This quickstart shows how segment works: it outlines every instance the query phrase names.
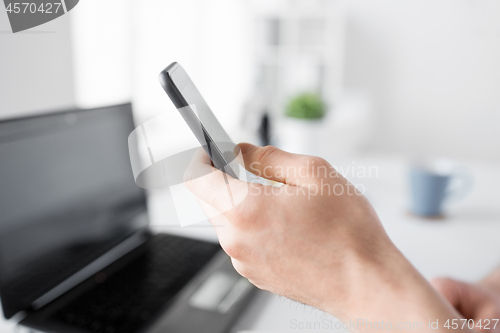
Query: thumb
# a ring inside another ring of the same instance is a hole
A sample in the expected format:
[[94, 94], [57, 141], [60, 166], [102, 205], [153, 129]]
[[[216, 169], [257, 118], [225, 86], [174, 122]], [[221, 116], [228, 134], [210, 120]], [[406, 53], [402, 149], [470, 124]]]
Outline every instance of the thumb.
[[242, 156], [245, 167], [249, 172], [261, 177], [290, 185], [298, 186], [307, 185], [313, 182], [319, 176], [314, 173], [315, 168], [321, 168], [324, 174], [328, 174], [332, 168], [329, 163], [318, 157], [289, 153], [272, 146], [261, 147], [246, 143], [241, 143], [237, 146], [241, 149]]

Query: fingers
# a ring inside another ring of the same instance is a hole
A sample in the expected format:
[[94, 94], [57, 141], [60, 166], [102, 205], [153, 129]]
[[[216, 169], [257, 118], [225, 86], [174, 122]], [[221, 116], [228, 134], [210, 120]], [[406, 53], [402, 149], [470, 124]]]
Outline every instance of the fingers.
[[253, 276], [254, 275], [252, 270], [248, 265], [241, 261], [232, 257], [231, 256], [231, 261], [234, 269], [242, 276], [250, 280]]
[[436, 290], [447, 300], [450, 302], [453, 307], [458, 308], [463, 301], [464, 295], [464, 283], [448, 278], [436, 278], [432, 280], [431, 279], [431, 283]]
[[252, 173], [265, 178], [290, 185], [300, 186], [308, 184], [315, 181], [319, 176], [326, 175], [333, 170], [330, 164], [320, 158], [311, 156], [295, 154], [283, 151], [275, 147], [271, 146], [260, 147], [245, 143], [241, 143], [238, 145], [241, 150], [246, 169]]
[[236, 179], [211, 166], [210, 158], [201, 147], [194, 155], [189, 165], [184, 174], [184, 179], [186, 187], [200, 199], [210, 205], [217, 211], [221, 213], [225, 213], [229, 211], [233, 208], [245, 198], [248, 192], [248, 187], [246, 183]]
[[184, 181], [189, 182], [192, 180], [202, 177], [211, 173], [216, 169], [211, 165], [211, 161], [209, 157], [204, 150], [200, 146], [195, 152], [188, 166], [184, 173]]
[[229, 222], [226, 216], [225, 216], [219, 211], [204, 201], [197, 197], [197, 201], [204, 213], [206, 218], [207, 218], [214, 228], [217, 234], [219, 239], [221, 238], [226, 228], [225, 227], [229, 225]]
[[474, 319], [477, 314], [479, 305], [484, 297], [484, 292], [475, 286], [467, 283], [447, 278], [436, 278], [431, 281], [431, 283], [434, 287], [443, 297], [449, 301], [451, 305], [461, 313], [465, 318]]

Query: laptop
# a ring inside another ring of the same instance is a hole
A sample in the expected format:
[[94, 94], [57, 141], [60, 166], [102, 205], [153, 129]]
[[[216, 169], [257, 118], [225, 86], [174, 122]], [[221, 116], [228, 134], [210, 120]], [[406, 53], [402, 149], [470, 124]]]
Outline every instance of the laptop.
[[4, 316], [8, 319], [18, 320], [20, 325], [40, 332], [89, 333], [224, 332], [228, 331], [249, 302], [256, 289], [247, 280], [238, 275], [218, 244], [166, 234], [154, 233], [148, 223], [145, 191], [135, 184], [130, 163], [127, 139], [134, 127], [131, 104], [125, 104], [89, 110], [74, 110], [0, 122], [0, 295]]

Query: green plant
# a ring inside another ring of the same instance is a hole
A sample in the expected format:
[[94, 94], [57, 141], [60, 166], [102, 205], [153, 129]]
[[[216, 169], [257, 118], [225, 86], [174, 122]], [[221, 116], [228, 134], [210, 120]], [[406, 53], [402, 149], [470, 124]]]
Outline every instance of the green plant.
[[303, 93], [291, 99], [287, 106], [285, 115], [292, 118], [311, 120], [315, 120], [323, 118], [326, 112], [326, 105], [318, 94], [312, 93]]

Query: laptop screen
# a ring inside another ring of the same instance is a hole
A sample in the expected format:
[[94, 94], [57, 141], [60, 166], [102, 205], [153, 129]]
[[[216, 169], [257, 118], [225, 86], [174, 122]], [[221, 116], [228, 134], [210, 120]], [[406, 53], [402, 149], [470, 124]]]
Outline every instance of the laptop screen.
[[127, 137], [134, 128], [131, 104], [98, 109], [70, 111], [56, 114], [0, 122], [0, 294], [5, 316], [9, 317], [29, 306], [32, 302], [133, 234], [146, 226], [147, 220], [143, 218], [147, 206], [144, 191], [135, 184], [130, 164]]

